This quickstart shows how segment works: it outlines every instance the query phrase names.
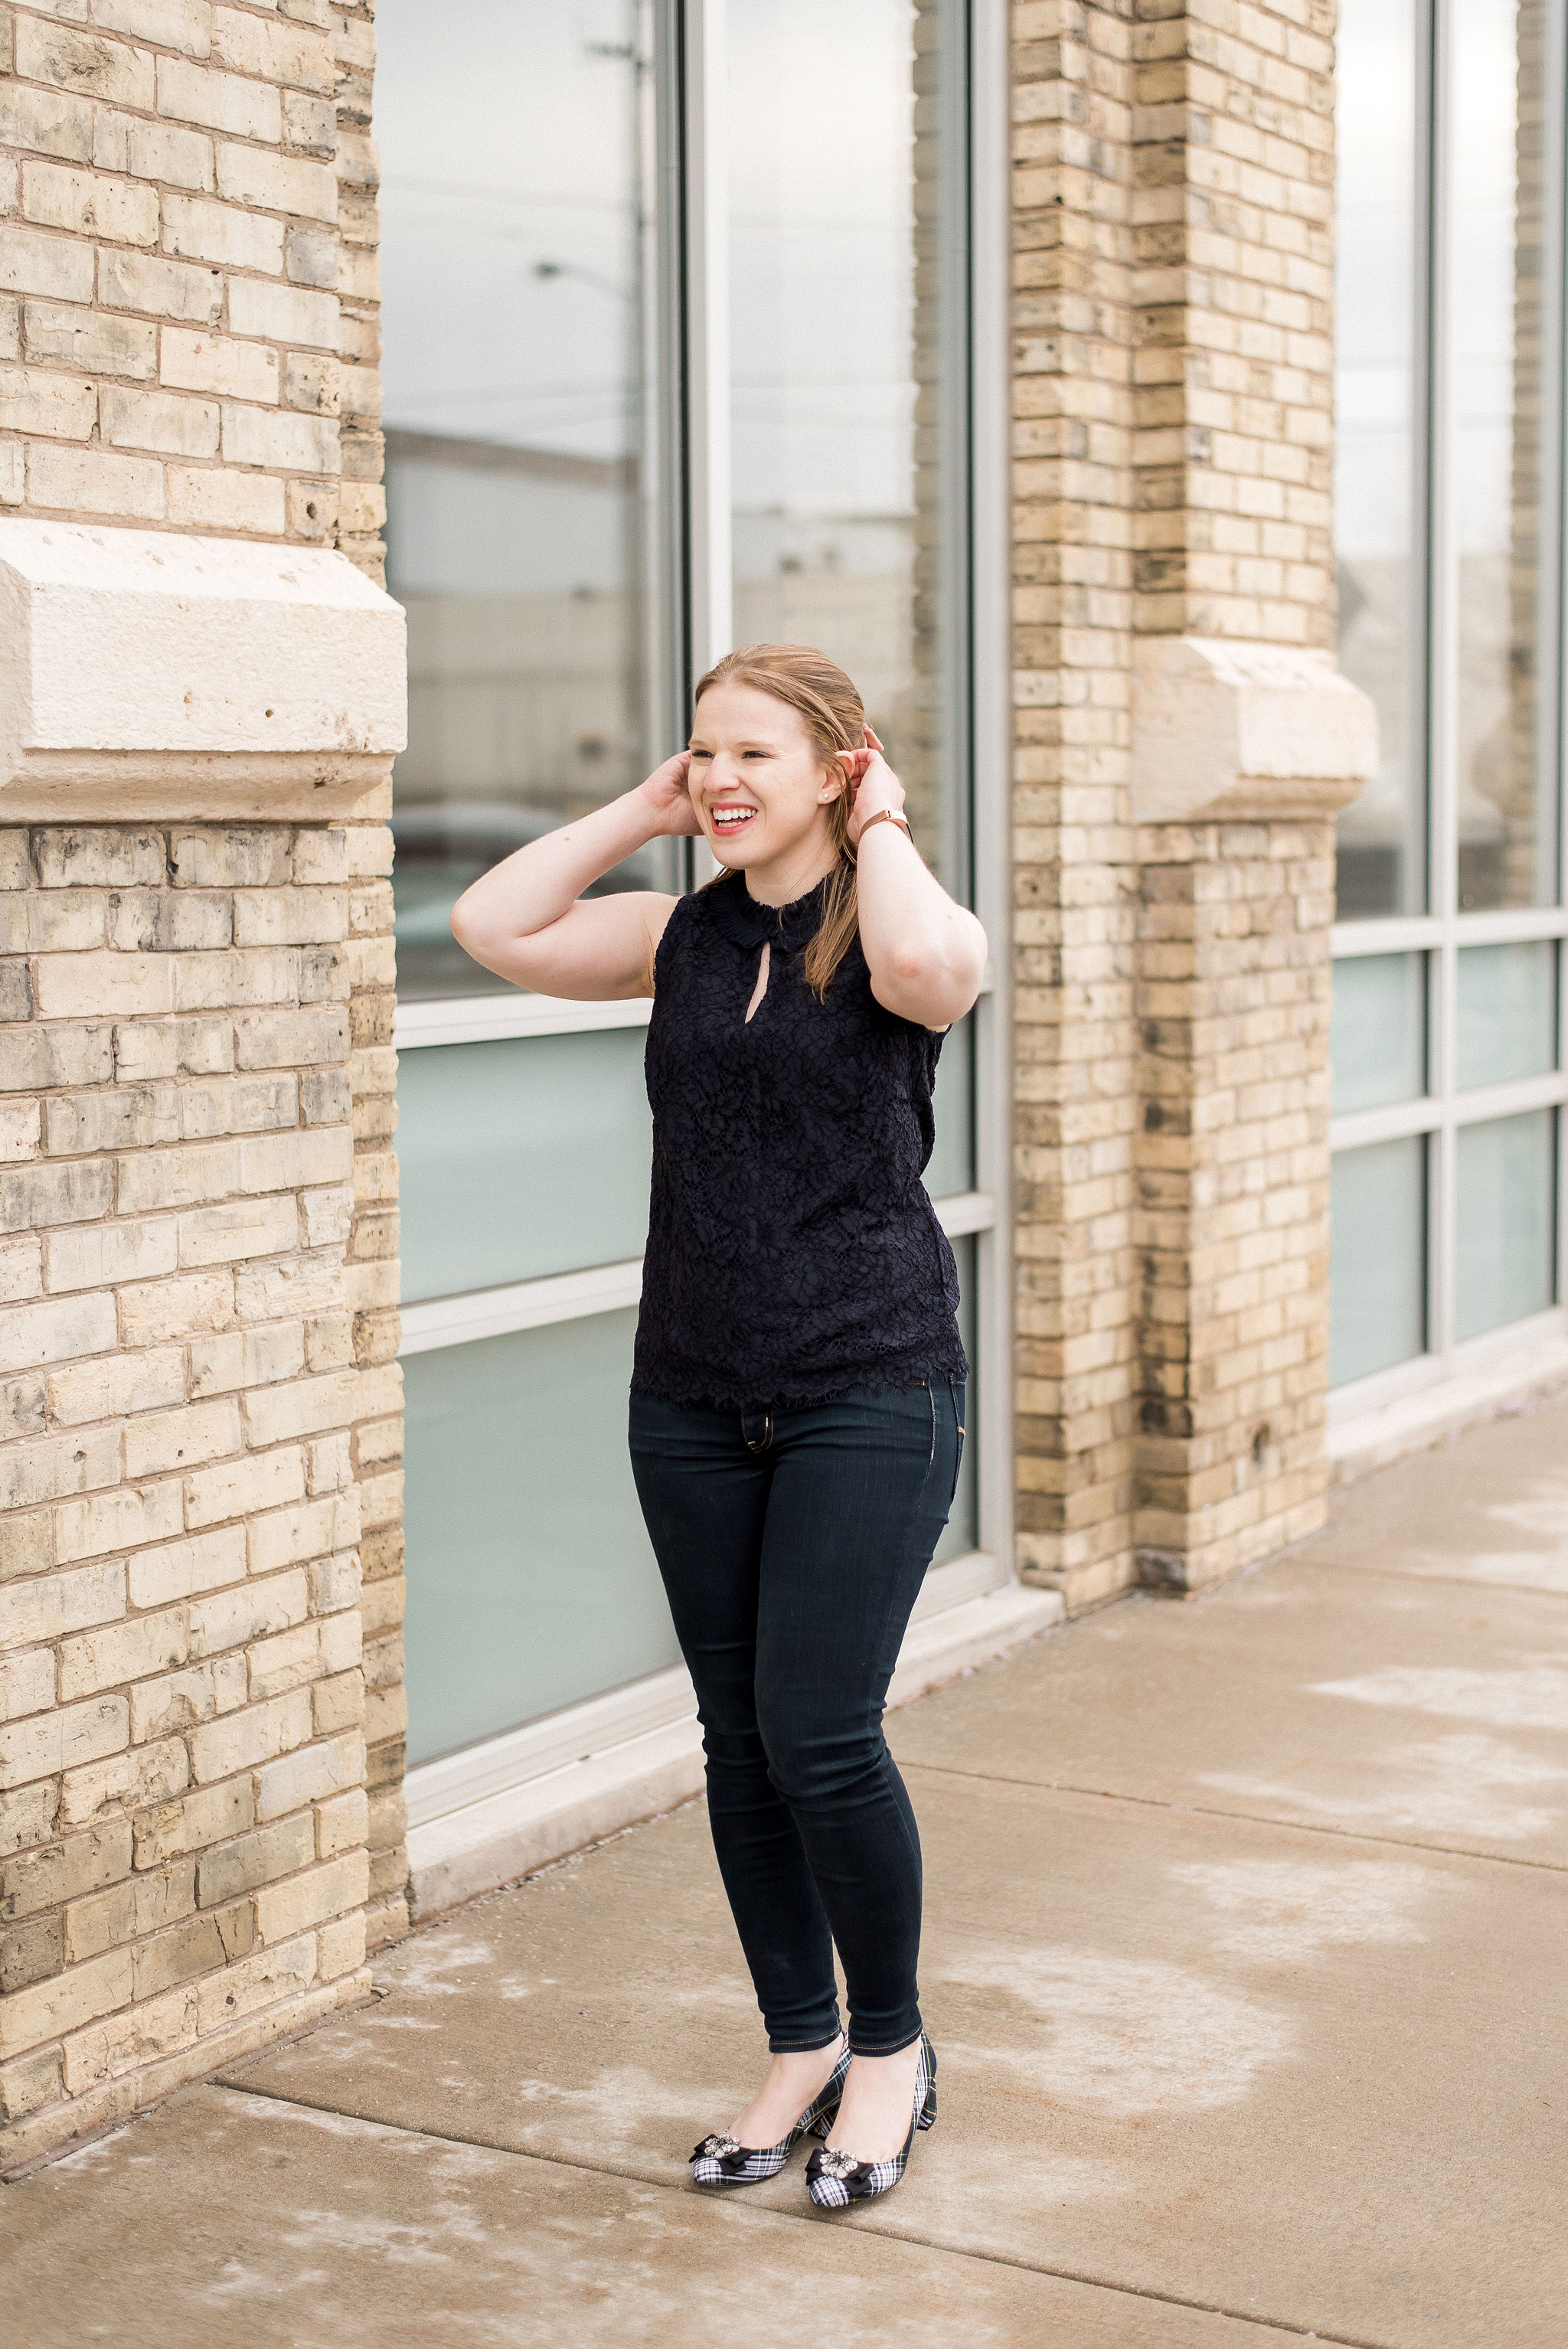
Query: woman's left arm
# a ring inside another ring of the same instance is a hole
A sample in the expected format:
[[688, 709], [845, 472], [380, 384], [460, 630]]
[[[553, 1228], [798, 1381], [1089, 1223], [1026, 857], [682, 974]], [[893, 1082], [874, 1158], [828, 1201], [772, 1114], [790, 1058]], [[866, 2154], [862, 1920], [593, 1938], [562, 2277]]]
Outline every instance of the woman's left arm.
[[855, 801], [849, 829], [856, 848], [860, 936], [874, 996], [884, 1007], [913, 1022], [938, 1030], [965, 1017], [978, 997], [987, 958], [987, 938], [977, 918], [951, 897], [926, 866], [902, 823], [888, 822], [870, 826], [869, 818], [884, 809], [903, 813], [904, 793], [868, 726], [869, 750], [845, 755]]

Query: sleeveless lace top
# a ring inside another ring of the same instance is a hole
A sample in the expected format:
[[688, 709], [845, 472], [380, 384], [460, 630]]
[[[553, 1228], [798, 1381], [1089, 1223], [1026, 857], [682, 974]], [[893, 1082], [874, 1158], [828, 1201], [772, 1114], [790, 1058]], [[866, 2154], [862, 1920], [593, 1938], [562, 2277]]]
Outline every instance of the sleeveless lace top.
[[[851, 942], [820, 1004], [800, 977], [801, 951], [819, 926], [821, 887], [781, 910], [758, 905], [738, 874], [678, 901], [659, 946], [645, 1064], [655, 1123], [651, 1210], [632, 1389], [671, 1401], [748, 1410], [814, 1402], [852, 1387], [896, 1388], [968, 1372], [954, 1316], [959, 1293], [954, 1257], [920, 1178], [934, 1147], [933, 1084], [943, 1038], [889, 1011], [875, 1000], [858, 937]], [[767, 988], [748, 1024], [764, 944], [770, 949]]]

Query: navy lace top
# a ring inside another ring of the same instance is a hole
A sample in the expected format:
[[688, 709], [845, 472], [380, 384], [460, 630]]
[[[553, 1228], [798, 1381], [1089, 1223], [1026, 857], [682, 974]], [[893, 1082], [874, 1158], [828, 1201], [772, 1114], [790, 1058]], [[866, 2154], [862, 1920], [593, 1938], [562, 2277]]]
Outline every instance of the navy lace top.
[[[667, 1400], [731, 1408], [780, 1407], [820, 1401], [852, 1387], [895, 1388], [967, 1372], [955, 1318], [959, 1289], [953, 1255], [921, 1180], [934, 1143], [932, 1090], [942, 1039], [877, 1003], [858, 937], [851, 942], [821, 1003], [804, 984], [799, 962], [820, 920], [821, 887], [781, 910], [759, 905], [738, 873], [678, 901], [660, 942], [645, 1066], [655, 1123], [651, 1212], [632, 1389]], [[748, 1024], [764, 944], [770, 947], [769, 985]]]

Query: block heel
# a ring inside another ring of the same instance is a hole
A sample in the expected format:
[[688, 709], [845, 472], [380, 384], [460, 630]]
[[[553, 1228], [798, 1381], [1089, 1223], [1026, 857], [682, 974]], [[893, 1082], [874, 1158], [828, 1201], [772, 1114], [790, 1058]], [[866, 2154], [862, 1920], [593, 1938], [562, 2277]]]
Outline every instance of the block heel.
[[935, 2053], [923, 2030], [910, 2127], [901, 2152], [888, 2160], [862, 2163], [846, 2149], [823, 2147], [811, 2152], [806, 2171], [810, 2199], [820, 2209], [841, 2209], [861, 2199], [873, 2199], [891, 2190], [904, 2176], [916, 2132], [931, 2128], [936, 2119]]

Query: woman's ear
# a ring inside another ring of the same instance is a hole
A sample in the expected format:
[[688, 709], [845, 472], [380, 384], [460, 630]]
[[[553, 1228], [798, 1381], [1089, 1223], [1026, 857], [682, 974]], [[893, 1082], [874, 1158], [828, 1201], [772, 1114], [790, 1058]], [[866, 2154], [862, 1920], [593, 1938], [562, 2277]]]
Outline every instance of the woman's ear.
[[830, 804], [842, 796], [846, 789], [848, 781], [847, 762], [851, 754], [843, 753], [826, 763], [823, 770], [823, 781], [818, 795], [819, 804]]

